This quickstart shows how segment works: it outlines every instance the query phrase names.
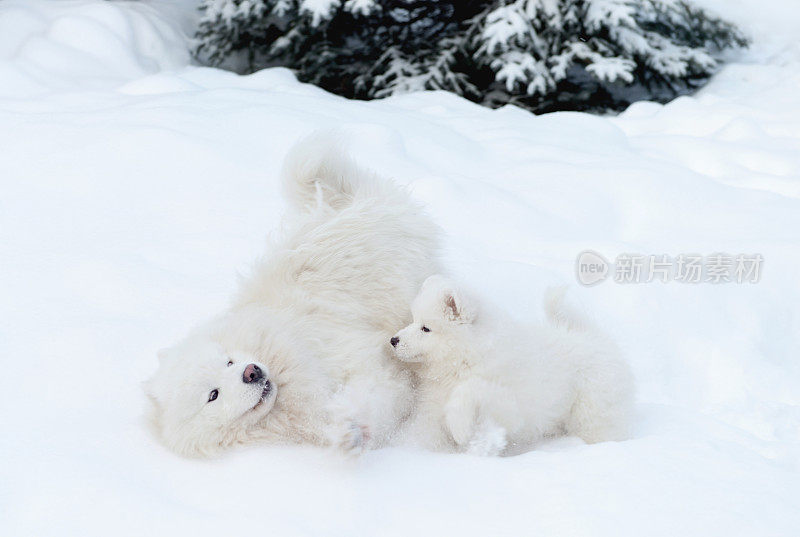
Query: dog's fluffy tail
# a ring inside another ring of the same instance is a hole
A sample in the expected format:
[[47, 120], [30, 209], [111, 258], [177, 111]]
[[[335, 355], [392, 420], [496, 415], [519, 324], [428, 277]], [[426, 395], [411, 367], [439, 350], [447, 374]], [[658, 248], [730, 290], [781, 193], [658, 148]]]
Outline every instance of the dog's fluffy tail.
[[358, 166], [349, 158], [342, 140], [342, 133], [335, 131], [321, 131], [302, 139], [294, 145], [285, 158], [282, 175], [282, 182], [284, 196], [294, 210], [304, 212], [323, 206], [338, 210], [350, 205], [358, 196], [373, 197], [388, 189], [391, 183], [380, 179], [373, 173]]
[[569, 305], [565, 299], [567, 290], [567, 286], [555, 286], [547, 289], [545, 293], [544, 306], [547, 319], [552, 325], [561, 327], [569, 330], [584, 331], [593, 329], [593, 324], [589, 318], [582, 312]]

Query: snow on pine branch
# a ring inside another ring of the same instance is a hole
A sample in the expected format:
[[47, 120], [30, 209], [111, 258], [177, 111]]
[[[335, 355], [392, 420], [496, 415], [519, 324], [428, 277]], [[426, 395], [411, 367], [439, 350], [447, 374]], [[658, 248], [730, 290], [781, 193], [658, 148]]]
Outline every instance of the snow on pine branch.
[[318, 26], [323, 20], [328, 20], [341, 4], [341, 0], [300, 0], [300, 12], [310, 16], [312, 26]]
[[344, 6], [345, 10], [356, 15], [367, 16], [380, 10], [381, 6], [374, 0], [347, 0]]
[[243, 73], [276, 64], [294, 69], [300, 79], [350, 98], [368, 99], [421, 90], [447, 90], [493, 107], [512, 102], [538, 112], [561, 109], [600, 110], [624, 108], [634, 96], [664, 101], [697, 88], [717, 70], [721, 50], [747, 45], [747, 40], [734, 26], [683, 0], [204, 0], [196, 50], [198, 58], [214, 65], [233, 65]]

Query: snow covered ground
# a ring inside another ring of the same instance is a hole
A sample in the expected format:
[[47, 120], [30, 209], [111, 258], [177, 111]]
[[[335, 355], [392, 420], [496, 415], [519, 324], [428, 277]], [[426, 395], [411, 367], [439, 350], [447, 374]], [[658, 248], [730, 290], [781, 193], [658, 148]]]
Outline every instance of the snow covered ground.
[[[2, 360], [0, 419], [0, 535], [210, 535], [377, 535], [800, 536], [800, 176], [800, 11], [795, 0], [703, 0], [751, 32], [756, 43], [698, 94], [663, 105], [639, 102], [617, 118], [564, 113], [536, 117], [516, 108], [489, 110], [444, 93], [417, 94], [366, 103], [346, 101], [297, 82], [287, 70], [271, 69], [246, 77], [189, 65], [186, 34], [192, 31], [194, 1], [5, 0], [0, 5], [0, 353]], [[639, 395], [632, 440], [588, 446], [566, 439], [517, 457], [494, 459], [426, 453], [397, 448], [371, 452], [353, 461], [313, 448], [250, 448], [213, 461], [182, 460], [156, 445], [142, 426], [140, 382], [156, 368], [155, 352], [225, 305], [238, 273], [246, 270], [282, 213], [276, 179], [282, 156], [295, 139], [320, 127], [346, 128], [357, 159], [411, 187], [447, 232], [447, 263], [457, 275], [483, 288], [520, 319], [540, 319], [540, 293], [551, 283], [571, 283], [574, 294], [621, 343], [635, 368]], [[575, 283], [575, 257], [590, 248], [613, 260], [618, 254], [759, 253], [765, 258], [759, 284], [604, 283], [587, 289]]]

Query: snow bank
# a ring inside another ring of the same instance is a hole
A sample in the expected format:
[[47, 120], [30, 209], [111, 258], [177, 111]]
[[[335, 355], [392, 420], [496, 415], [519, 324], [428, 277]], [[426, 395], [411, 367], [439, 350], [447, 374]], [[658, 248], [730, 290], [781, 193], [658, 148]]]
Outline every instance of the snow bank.
[[[749, 56], [725, 68], [703, 92], [667, 104], [639, 103], [617, 118], [564, 113], [536, 117], [512, 107], [491, 111], [444, 93], [417, 94], [371, 102], [350, 102], [296, 82], [289, 71], [274, 68], [247, 77], [187, 65], [186, 38], [192, 3], [8, 0], [0, 3], [0, 260], [0, 354], [3, 358], [0, 463], [0, 534], [17, 536], [80, 535], [394, 535], [795, 536], [800, 530], [800, 317], [798, 313], [800, 252], [800, 50], [787, 22], [769, 24], [779, 2], [705, 0], [737, 14], [760, 39]], [[571, 291], [621, 343], [635, 368], [640, 399], [634, 436], [630, 441], [589, 446], [567, 439], [510, 459], [484, 459], [392, 449], [369, 453], [356, 462], [314, 449], [252, 448], [212, 461], [180, 460], [153, 443], [141, 423], [142, 397], [138, 383], [156, 367], [155, 352], [225, 305], [239, 271], [246, 270], [283, 210], [277, 179], [282, 157], [296, 137], [333, 125], [349, 131], [355, 158], [409, 185], [448, 233], [446, 263], [523, 320], [540, 318], [540, 294], [549, 283], [574, 283], [574, 257], [588, 247], [612, 258], [620, 253], [761, 253], [766, 261], [758, 284], [603, 284]], [[775, 28], [768, 38], [758, 28]]]
[[[177, 69], [189, 63], [186, 33], [190, 27], [187, 14], [161, 2], [108, 2], [93, 0], [5, 0], [0, 7], [0, 95], [8, 96], [40, 94], [65, 90], [113, 87], [123, 81], [158, 72]], [[172, 12], [172, 20], [158, 15], [163, 12]]]

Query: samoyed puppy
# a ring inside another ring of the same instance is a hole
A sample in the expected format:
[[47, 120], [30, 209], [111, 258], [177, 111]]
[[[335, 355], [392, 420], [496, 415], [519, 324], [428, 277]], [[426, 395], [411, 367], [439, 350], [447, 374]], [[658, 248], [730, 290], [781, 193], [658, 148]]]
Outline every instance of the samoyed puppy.
[[198, 327], [179, 343], [159, 353], [159, 369], [144, 385], [149, 402], [148, 419], [157, 437], [169, 448], [185, 456], [209, 456], [229, 447], [254, 442], [335, 445], [348, 450], [375, 447], [386, 442], [411, 409], [413, 395], [408, 372], [391, 356], [390, 337], [410, 320], [409, 306], [423, 280], [437, 270], [438, 228], [402, 188], [355, 165], [340, 149], [334, 133], [316, 135], [299, 143], [288, 155], [283, 171], [283, 191], [289, 206], [284, 231], [244, 281], [228, 310]]
[[548, 322], [542, 326], [521, 326], [497, 313], [491, 313], [480, 306], [474, 296], [442, 276], [435, 275], [427, 278], [412, 305], [413, 322], [390, 338], [396, 357], [403, 362], [414, 364], [418, 378], [417, 408], [405, 434], [407, 442], [434, 449], [490, 455], [519, 451], [546, 437], [564, 434], [577, 436], [589, 443], [625, 439], [632, 396], [632, 375], [616, 346], [581, 316], [564, 305], [564, 289], [550, 291], [546, 300]]

